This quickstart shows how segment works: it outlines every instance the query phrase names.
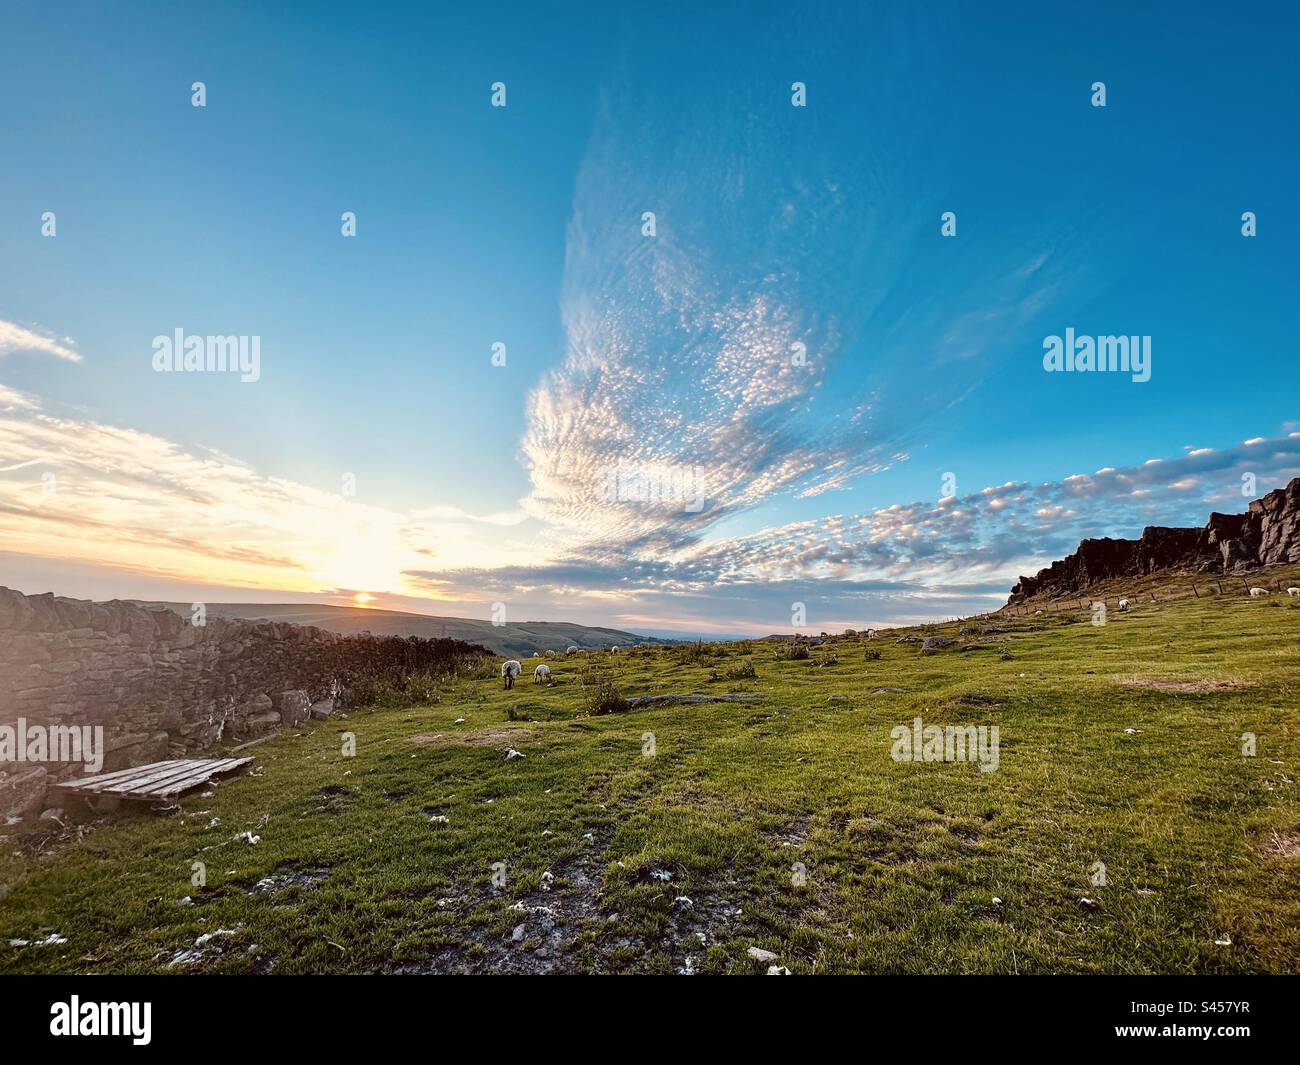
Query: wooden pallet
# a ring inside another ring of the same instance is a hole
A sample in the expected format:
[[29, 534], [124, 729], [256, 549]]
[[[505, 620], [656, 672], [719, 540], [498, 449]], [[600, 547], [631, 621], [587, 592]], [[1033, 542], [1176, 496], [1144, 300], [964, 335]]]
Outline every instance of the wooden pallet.
[[150, 801], [168, 800], [208, 782], [213, 776], [228, 773], [252, 762], [252, 757], [239, 758], [185, 759], [157, 762], [90, 777], [83, 780], [63, 782], [55, 786], [61, 790], [88, 797], [105, 796]]

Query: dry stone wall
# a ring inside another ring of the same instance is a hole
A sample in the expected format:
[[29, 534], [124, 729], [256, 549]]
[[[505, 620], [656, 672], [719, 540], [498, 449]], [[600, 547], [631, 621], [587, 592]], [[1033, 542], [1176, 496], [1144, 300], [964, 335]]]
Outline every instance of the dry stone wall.
[[[311, 715], [327, 717], [358, 677], [441, 670], [465, 655], [486, 652], [457, 640], [339, 635], [312, 626], [216, 618], [198, 627], [175, 612], [118, 601], [99, 603], [44, 595], [27, 595], [0, 586], [0, 725], [103, 726], [106, 753], [103, 772], [162, 759], [195, 755], [225, 741], [255, 738], [279, 727], [300, 725]], [[85, 772], [82, 764], [0, 762], [0, 817], [38, 808], [49, 783]]]

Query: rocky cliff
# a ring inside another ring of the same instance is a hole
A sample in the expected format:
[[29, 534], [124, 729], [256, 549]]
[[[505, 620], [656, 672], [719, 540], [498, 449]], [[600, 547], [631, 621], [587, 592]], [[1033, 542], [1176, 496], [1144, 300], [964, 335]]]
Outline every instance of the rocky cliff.
[[1074, 554], [1052, 564], [1032, 577], [1022, 577], [1011, 593], [1009, 605], [1043, 594], [1055, 597], [1076, 594], [1098, 582], [1118, 577], [1147, 575], [1159, 570], [1179, 568], [1202, 572], [1241, 574], [1277, 564], [1300, 562], [1300, 477], [1250, 503], [1245, 514], [1231, 515], [1212, 513], [1204, 528], [1147, 527], [1137, 540], [1103, 538], [1083, 540]]

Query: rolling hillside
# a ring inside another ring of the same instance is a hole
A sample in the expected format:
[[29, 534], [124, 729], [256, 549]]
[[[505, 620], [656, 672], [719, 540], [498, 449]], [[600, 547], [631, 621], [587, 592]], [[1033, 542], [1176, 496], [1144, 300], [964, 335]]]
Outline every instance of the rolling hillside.
[[[615, 645], [622, 647], [665, 642], [615, 629], [556, 622], [528, 622], [495, 626], [489, 621], [463, 618], [430, 616], [383, 609], [339, 607], [311, 604], [273, 604], [207, 603], [208, 617], [261, 619], [313, 626], [342, 634], [352, 634], [368, 631], [376, 635], [418, 636], [428, 638], [446, 637], [478, 644], [502, 655], [529, 657], [536, 651], [564, 651], [568, 646], [590, 649]], [[188, 617], [192, 606], [188, 603], [137, 601], [142, 606], [168, 608]]]

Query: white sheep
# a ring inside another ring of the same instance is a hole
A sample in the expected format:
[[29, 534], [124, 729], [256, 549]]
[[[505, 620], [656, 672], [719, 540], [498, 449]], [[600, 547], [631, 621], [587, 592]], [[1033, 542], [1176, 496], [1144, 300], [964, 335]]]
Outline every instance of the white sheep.
[[866, 632], [867, 639], [872, 640], [877, 638], [877, 634], [876, 630], [872, 629], [868, 629]]
[[1126, 598], [1120, 598], [1118, 604], [1119, 611], [1128, 611], [1130, 608], [1130, 601]]
[[1300, 597], [1300, 587], [1295, 587], [1293, 586], [1286, 589], [1288, 596], [1295, 597]]
[[620, 647], [616, 646], [611, 646], [608, 653], [614, 654], [618, 653]]
[[501, 674], [503, 681], [503, 688], [507, 690], [512, 689], [516, 679], [522, 671], [522, 667], [519, 661], [515, 660], [508, 660], [501, 666]]
[[1035, 616], [1040, 615], [1041, 615], [1045, 612], [1041, 609], [1037, 609], [1035, 612]]
[[551, 681], [551, 670], [546, 664], [540, 664], [535, 667], [534, 674], [535, 683], [544, 681], [549, 685]]
[[1250, 597], [1259, 597], [1266, 596], [1270, 594], [1267, 589], [1258, 587], [1250, 587], [1249, 591]]
[[567, 655], [573, 655], [579, 652], [579, 648], [576, 646], [569, 646], [564, 653]]
[[542, 656], [541, 655], [540, 651], [534, 651], [533, 655], [531, 656], [534, 658], [539, 658]]

